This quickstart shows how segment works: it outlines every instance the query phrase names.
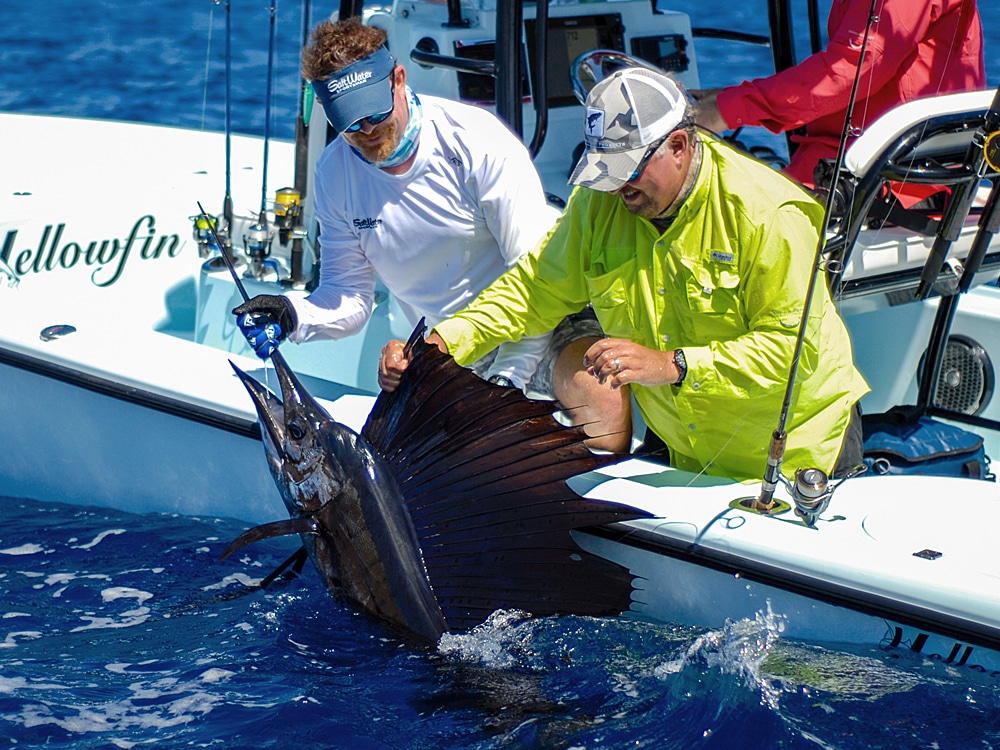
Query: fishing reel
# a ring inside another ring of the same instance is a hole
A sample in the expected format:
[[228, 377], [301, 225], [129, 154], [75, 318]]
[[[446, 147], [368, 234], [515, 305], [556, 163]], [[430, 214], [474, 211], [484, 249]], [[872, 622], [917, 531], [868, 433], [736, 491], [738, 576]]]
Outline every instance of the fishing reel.
[[302, 215], [301, 196], [297, 189], [286, 187], [276, 191], [274, 206], [274, 215], [279, 234], [279, 240], [282, 245], [286, 245], [290, 239], [301, 238], [302, 234], [300, 231]]
[[760, 497], [746, 497], [733, 501], [729, 506], [761, 514], [775, 516], [785, 513], [792, 508], [808, 527], [815, 527], [815, 522], [828, 508], [834, 492], [846, 480], [866, 472], [867, 466], [860, 463], [835, 483], [831, 483], [829, 477], [825, 471], [815, 468], [797, 469], [793, 482], [778, 472], [771, 489], [779, 483], [784, 486], [791, 499], [791, 504], [770, 495], [770, 503], [763, 505]]
[[806, 525], [813, 526], [816, 520], [827, 508], [836, 485], [831, 486], [826, 472], [813, 468], [797, 469], [794, 483], [784, 480], [792, 497], [795, 514], [802, 518]]
[[274, 232], [267, 224], [266, 215], [262, 212], [259, 220], [250, 226], [243, 238], [245, 251], [249, 259], [249, 266], [245, 274], [259, 280], [266, 280], [270, 277], [277, 278], [278, 274], [277, 262], [269, 258]]
[[199, 258], [208, 258], [216, 254], [221, 254], [222, 250], [217, 242], [221, 241], [228, 246], [228, 235], [226, 229], [217, 229], [217, 219], [203, 214], [188, 217], [193, 221], [193, 237], [198, 245]]
[[290, 186], [276, 191], [273, 212], [278, 231], [279, 242], [283, 248], [291, 244], [289, 255], [289, 277], [282, 282], [292, 288], [305, 290], [306, 284], [303, 274], [303, 241], [308, 239], [308, 234], [303, 225], [303, 213], [300, 191]]
[[814, 193], [818, 200], [825, 203], [830, 200], [829, 194], [833, 194], [830, 219], [831, 228], [836, 228], [847, 214], [850, 207], [853, 202], [857, 179], [849, 174], [842, 173], [838, 175], [836, 184], [833, 184], [836, 167], [835, 160], [829, 159], [820, 159], [814, 170]]
[[825, 471], [814, 468], [800, 469], [796, 471], [794, 483], [781, 476], [781, 478], [792, 498], [795, 514], [802, 518], [807, 526], [813, 527], [817, 518], [825, 512], [836, 489], [846, 480], [863, 473], [868, 469], [863, 463], [853, 469], [845, 476], [832, 485]]

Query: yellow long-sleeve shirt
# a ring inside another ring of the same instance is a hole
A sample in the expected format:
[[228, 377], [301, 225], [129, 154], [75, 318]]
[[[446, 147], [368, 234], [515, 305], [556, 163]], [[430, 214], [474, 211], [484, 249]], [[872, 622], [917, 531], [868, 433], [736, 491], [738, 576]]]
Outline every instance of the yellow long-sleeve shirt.
[[[545, 242], [489, 287], [469, 307], [435, 327], [459, 363], [473, 362], [502, 341], [542, 333], [554, 327], [564, 316], [591, 304], [608, 337], [626, 338], [659, 351], [684, 349], [689, 372], [682, 386], [631, 387], [644, 420], [669, 446], [674, 466], [742, 480], [762, 478], [771, 432], [777, 427], [824, 210], [800, 188], [767, 167], [710, 138], [705, 138], [700, 171], [692, 192], [666, 231], [630, 213], [616, 195], [578, 188]], [[853, 406], [869, 389], [854, 365], [850, 338], [821, 277], [815, 290], [786, 430], [788, 437], [783, 469], [787, 475], [804, 466], [833, 470]]]

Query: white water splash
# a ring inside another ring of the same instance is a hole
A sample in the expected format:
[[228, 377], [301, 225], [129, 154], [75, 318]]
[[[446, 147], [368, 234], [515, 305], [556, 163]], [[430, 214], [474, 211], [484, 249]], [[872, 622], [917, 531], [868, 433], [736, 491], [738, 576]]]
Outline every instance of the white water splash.
[[[68, 732], [79, 734], [98, 733], [111, 735], [128, 733], [135, 730], [166, 729], [190, 723], [207, 715], [225, 700], [224, 696], [205, 692], [203, 686], [206, 681], [203, 676], [187, 681], [163, 679], [152, 682], [138, 682], [130, 686], [131, 698], [93, 705], [77, 704], [58, 705], [44, 700], [25, 705], [19, 713], [0, 716], [3, 720], [29, 728], [54, 725]], [[119, 747], [128, 747], [128, 740], [111, 736], [106, 741]]]
[[689, 665], [705, 666], [742, 677], [748, 687], [761, 690], [763, 703], [776, 710], [780, 692], [762, 674], [762, 665], [775, 646], [784, 630], [785, 616], [774, 613], [768, 600], [766, 610], [757, 612], [754, 617], [735, 621], [727, 621], [722, 629], [707, 632], [695, 639], [682, 655], [661, 664], [654, 669], [654, 674], [662, 680], [679, 673]]
[[99, 629], [117, 629], [135, 626], [146, 622], [149, 618], [151, 609], [143, 604], [154, 595], [147, 592], [128, 587], [111, 587], [101, 591], [102, 600], [106, 603], [112, 603], [122, 599], [136, 599], [139, 606], [121, 613], [117, 616], [107, 617], [102, 617], [91, 615], [82, 615], [81, 619], [89, 623], [69, 630], [73, 633]]
[[4, 641], [0, 643], [0, 649], [7, 648], [14, 648], [19, 645], [17, 641], [18, 638], [32, 640], [42, 637], [42, 633], [38, 631], [15, 631], [7, 634], [7, 635]]
[[60, 573], [50, 575], [45, 578], [45, 582], [47, 585], [62, 584], [68, 583], [74, 580], [78, 577], [75, 573]]
[[104, 602], [111, 602], [125, 598], [134, 598], [141, 605], [153, 596], [151, 593], [128, 587], [112, 587], [107, 589], [102, 590], [101, 595]]
[[149, 608], [141, 608], [122, 615], [121, 619], [110, 617], [100, 617], [85, 615], [80, 618], [89, 623], [73, 628], [68, 632], [75, 633], [93, 630], [126, 628], [141, 624], [147, 621], [149, 617]]
[[210, 684], [222, 682], [227, 680], [235, 674], [235, 672], [219, 668], [213, 668], [208, 670], [201, 675], [202, 682]]
[[202, 587], [203, 591], [224, 589], [232, 585], [240, 585], [253, 588], [259, 586], [262, 579], [250, 577], [242, 573], [236, 573], [225, 576], [220, 582]]
[[89, 543], [74, 546], [75, 549], [91, 549], [100, 543], [109, 536], [114, 535], [118, 535], [126, 533], [126, 529], [112, 529], [100, 533]]
[[41, 553], [45, 551], [41, 545], [31, 543], [27, 543], [17, 547], [9, 548], [0, 550], [0, 554], [15, 556], [31, 555]]
[[528, 614], [517, 610], [497, 610], [485, 621], [467, 633], [461, 634], [444, 633], [437, 644], [438, 654], [495, 669], [504, 669], [526, 665], [534, 651], [529, 645], [534, 634], [537, 621], [532, 620]]

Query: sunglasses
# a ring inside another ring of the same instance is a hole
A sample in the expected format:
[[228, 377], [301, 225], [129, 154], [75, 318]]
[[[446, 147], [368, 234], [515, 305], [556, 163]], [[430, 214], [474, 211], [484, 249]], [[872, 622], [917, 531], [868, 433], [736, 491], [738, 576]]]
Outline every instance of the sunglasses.
[[630, 182], [639, 178], [653, 156], [664, 142], [669, 138], [669, 134], [654, 143], [650, 145], [637, 166], [635, 170], [626, 182]]
[[351, 133], [359, 132], [365, 122], [372, 126], [377, 125], [387, 119], [393, 113], [395, 105], [395, 81], [393, 76], [391, 80], [391, 86], [392, 106], [387, 112], [372, 115], [362, 118], [345, 129], [344, 132]]

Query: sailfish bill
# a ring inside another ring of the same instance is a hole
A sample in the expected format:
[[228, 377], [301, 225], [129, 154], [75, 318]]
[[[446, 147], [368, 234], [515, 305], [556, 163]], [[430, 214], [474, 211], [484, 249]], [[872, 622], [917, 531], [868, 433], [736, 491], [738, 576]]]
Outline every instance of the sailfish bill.
[[281, 399], [233, 365], [256, 405], [269, 466], [291, 518], [246, 531], [226, 550], [225, 556], [254, 541], [297, 533], [329, 590], [396, 630], [434, 643], [443, 632], [468, 630], [499, 609], [519, 609], [537, 616], [556, 614], [615, 615], [630, 607], [633, 578], [625, 568], [585, 552], [571, 538], [573, 529], [647, 516], [646, 512], [626, 506], [580, 498], [565, 485], [568, 478], [623, 458], [587, 450], [582, 427], [567, 428], [554, 419], [555, 403], [527, 399], [519, 390], [489, 384], [423, 340], [422, 321], [405, 347], [409, 365], [396, 392], [380, 394], [360, 435], [335, 421], [306, 390], [277, 351], [272, 357], [281, 390]]

